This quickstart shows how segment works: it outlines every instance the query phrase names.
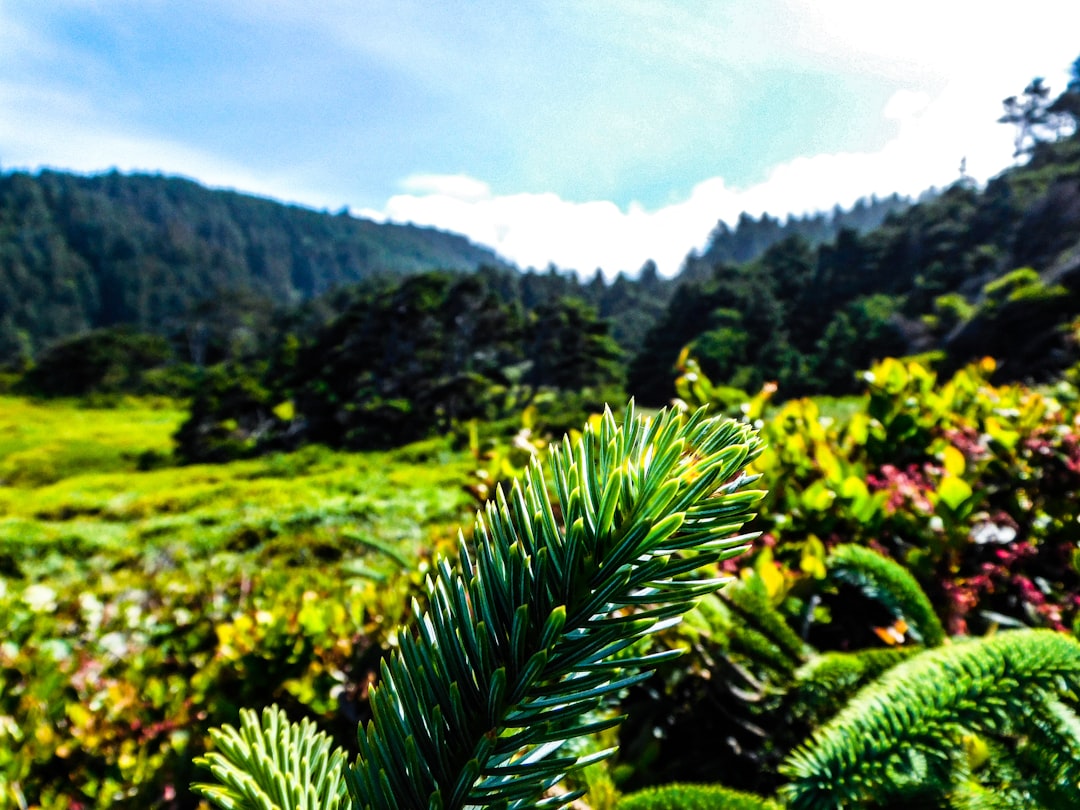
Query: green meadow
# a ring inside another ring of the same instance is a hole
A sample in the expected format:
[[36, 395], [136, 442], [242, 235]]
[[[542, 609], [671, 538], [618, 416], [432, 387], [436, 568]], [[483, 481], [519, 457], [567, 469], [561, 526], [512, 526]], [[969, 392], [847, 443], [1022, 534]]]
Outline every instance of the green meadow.
[[461, 486], [470, 468], [470, 457], [437, 441], [385, 453], [339, 453], [316, 447], [229, 464], [176, 466], [171, 463], [171, 438], [184, 414], [170, 403], [132, 401], [115, 408], [85, 408], [73, 403], [40, 404], [5, 396], [0, 401], [0, 552], [27, 577], [87, 575], [100, 568], [104, 560], [118, 556], [145, 565], [151, 558], [213, 565], [218, 556], [255, 555], [262, 559], [308, 553], [357, 556], [385, 547], [407, 557], [420, 553], [427, 527], [458, 523], [467, 500]]
[[388, 637], [402, 616], [428, 557], [467, 523], [475, 503], [465, 488], [476, 461], [441, 438], [388, 452], [344, 453], [317, 447], [225, 464], [179, 466], [172, 461], [172, 436], [185, 414], [171, 401], [128, 400], [104, 409], [67, 402], [40, 403], [9, 396], [0, 398], [0, 624], [6, 628], [0, 647], [0, 807], [195, 806], [188, 790], [192, 758], [204, 749], [207, 723], [232, 721], [238, 705], [287, 697], [310, 712], [332, 713], [339, 701], [333, 687], [366, 679]]

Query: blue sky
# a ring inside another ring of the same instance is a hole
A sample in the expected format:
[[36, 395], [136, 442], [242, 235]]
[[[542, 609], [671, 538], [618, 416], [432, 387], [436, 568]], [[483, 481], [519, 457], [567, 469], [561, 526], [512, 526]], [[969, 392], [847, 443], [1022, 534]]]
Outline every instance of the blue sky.
[[157, 171], [321, 208], [454, 229], [526, 266], [635, 271], [649, 257], [671, 274], [688, 251], [701, 246], [718, 219], [733, 220], [741, 210], [779, 215], [845, 205], [866, 194], [914, 193], [955, 180], [962, 157], [972, 175], [983, 181], [1011, 163], [1011, 131], [995, 122], [1004, 96], [1018, 92], [1036, 74], [1060, 91], [1067, 68], [1080, 53], [1080, 1], [1030, 0], [1023, 5], [969, 0], [910, 0], [904, 3], [846, 0], [593, 0], [561, 1], [267, 0], [0, 0], [0, 168]]

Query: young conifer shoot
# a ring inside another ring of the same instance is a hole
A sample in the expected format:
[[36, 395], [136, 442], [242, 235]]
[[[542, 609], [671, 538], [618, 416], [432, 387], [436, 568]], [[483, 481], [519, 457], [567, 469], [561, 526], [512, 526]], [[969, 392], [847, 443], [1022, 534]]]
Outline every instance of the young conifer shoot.
[[583, 758], [567, 752], [566, 742], [616, 725], [622, 718], [610, 711], [622, 690], [649, 677], [654, 667], [680, 651], [641, 652], [640, 640], [677, 622], [698, 598], [722, 584], [714, 565], [746, 550], [753, 535], [739, 534], [763, 492], [748, 488], [755, 478], [744, 471], [761, 447], [751, 426], [698, 411], [688, 414], [666, 409], [653, 417], [638, 417], [631, 402], [621, 425], [609, 410], [574, 443], [567, 438], [549, 450], [550, 480], [535, 460], [523, 478], [478, 513], [471, 542], [460, 538], [457, 563], [439, 559], [426, 584], [428, 608], [414, 605], [415, 629], [402, 633], [400, 645], [382, 664], [380, 682], [370, 695], [373, 720], [358, 730], [360, 754], [352, 765], [314, 769], [302, 766], [304, 743], [299, 731], [284, 735], [270, 712], [260, 727], [249, 714], [244, 735], [230, 735], [231, 745], [202, 759], [220, 783], [194, 787], [221, 808], [276, 808], [279, 796], [311, 796], [311, 803], [290, 806], [321, 807], [320, 795], [342, 801], [341, 778], [356, 810], [425, 810], [561, 808], [582, 794], [559, 789], [565, 775], [612, 751]]

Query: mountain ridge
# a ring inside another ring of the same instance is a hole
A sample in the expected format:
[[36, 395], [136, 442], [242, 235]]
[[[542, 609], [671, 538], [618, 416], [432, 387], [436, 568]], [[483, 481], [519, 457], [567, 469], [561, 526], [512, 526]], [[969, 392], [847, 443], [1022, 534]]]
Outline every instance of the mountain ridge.
[[459, 234], [409, 224], [381, 223], [342, 212], [334, 214], [227, 189], [211, 189], [185, 177], [112, 171], [94, 176], [46, 170], [0, 173], [0, 357], [31, 356], [49, 342], [90, 329], [126, 324], [152, 330], [168, 319], [180, 318], [207, 299], [237, 291], [263, 296], [278, 304], [293, 304], [319, 296], [339, 286], [382, 275], [405, 275], [435, 268], [470, 271], [486, 265], [511, 269], [511, 263]]

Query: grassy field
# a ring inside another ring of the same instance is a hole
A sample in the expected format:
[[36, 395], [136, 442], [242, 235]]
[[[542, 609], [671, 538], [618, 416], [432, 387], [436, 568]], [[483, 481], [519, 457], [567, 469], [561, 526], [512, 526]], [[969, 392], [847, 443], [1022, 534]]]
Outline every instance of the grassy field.
[[129, 401], [116, 408], [90, 408], [75, 402], [36, 403], [30, 400], [0, 395], [0, 486], [27, 489], [54, 483], [69, 477], [93, 473], [130, 472], [160, 462], [171, 454], [172, 444], [171, 436], [183, 419], [184, 413], [172, 402]]
[[236, 707], [276, 701], [333, 716], [346, 683], [364, 683], [398, 621], [404, 618], [427, 557], [454, 540], [458, 526], [471, 522], [473, 503], [465, 488], [476, 460], [441, 438], [384, 453], [339, 453], [320, 447], [220, 465], [175, 465], [171, 437], [185, 415], [173, 402], [128, 401], [109, 409], [0, 396], [0, 624], [6, 629], [0, 641], [0, 807], [194, 807], [187, 785], [196, 777], [191, 761], [203, 748], [208, 724], [235, 721]]
[[8, 397], [0, 398], [0, 559], [18, 575], [82, 577], [100, 569], [105, 559], [117, 556], [146, 565], [211, 562], [219, 555], [258, 553], [263, 562], [282, 555], [321, 554], [335, 560], [384, 548], [396, 550], [387, 559], [416, 555], [427, 527], [455, 525], [467, 516], [462, 488], [472, 459], [436, 441], [389, 453], [347, 454], [316, 448], [223, 465], [173, 466], [170, 461], [171, 437], [183, 416], [175, 407], [135, 402], [113, 409], [85, 409], [72, 404], [39, 404]]

